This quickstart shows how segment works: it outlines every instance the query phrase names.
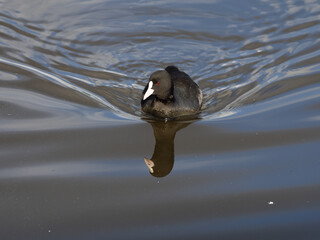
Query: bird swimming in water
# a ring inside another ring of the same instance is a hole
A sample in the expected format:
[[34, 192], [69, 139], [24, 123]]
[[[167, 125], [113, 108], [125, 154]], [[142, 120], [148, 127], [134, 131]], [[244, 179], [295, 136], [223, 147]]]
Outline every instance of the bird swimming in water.
[[143, 112], [151, 114], [156, 117], [165, 118], [175, 118], [183, 116], [194, 115], [200, 111], [202, 104], [202, 92], [198, 85], [191, 79], [189, 75], [174, 66], [169, 66], [162, 70], [157, 71], [151, 74], [149, 81], [143, 92], [141, 103], [141, 108]]

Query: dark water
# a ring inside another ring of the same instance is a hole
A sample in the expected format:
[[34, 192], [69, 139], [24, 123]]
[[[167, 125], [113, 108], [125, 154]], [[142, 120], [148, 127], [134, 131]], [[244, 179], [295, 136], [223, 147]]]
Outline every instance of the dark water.
[[[320, 231], [320, 2], [316, 0], [196, 1], [114, 1], [90, 0], [86, 1], [60, 0], [38, 1], [0, 0], [0, 239], [259, 239], [319, 239]], [[200, 85], [204, 95], [204, 106], [199, 119], [193, 121], [163, 122], [142, 119], [139, 104], [142, 90], [151, 72], [173, 64], [187, 72]]]

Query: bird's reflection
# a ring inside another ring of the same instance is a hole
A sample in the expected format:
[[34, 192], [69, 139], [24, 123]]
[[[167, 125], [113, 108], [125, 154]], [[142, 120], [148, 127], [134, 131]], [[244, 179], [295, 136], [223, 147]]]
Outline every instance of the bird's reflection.
[[176, 132], [188, 126], [192, 122], [181, 122], [171, 121], [167, 122], [155, 121], [148, 121], [151, 125], [153, 129], [155, 138], [155, 145], [153, 154], [151, 158], [152, 159], [144, 158], [144, 160], [149, 169], [150, 174], [155, 177], [163, 177], [169, 174], [173, 168], [174, 162], [174, 141]]

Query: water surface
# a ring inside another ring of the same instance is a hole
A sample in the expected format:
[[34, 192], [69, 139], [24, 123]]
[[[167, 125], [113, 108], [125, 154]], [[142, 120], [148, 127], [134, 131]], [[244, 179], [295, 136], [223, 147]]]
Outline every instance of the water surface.
[[[136, 2], [91, 0], [86, 1], [60, 0], [40, 1], [0, 0], [0, 239], [218, 239], [317, 239], [320, 233], [320, 176], [320, 4], [317, 0], [201, 1], [140, 1]], [[185, 121], [159, 121], [142, 115], [139, 105], [142, 91], [151, 73], [169, 65], [175, 65], [189, 74], [201, 87], [204, 97], [203, 109], [198, 119]]]

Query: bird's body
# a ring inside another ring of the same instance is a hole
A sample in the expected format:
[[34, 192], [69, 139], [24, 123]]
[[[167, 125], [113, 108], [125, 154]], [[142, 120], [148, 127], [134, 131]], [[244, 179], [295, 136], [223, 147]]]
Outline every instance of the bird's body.
[[145, 88], [143, 92], [143, 97], [141, 101], [141, 107], [142, 111], [153, 115], [157, 117], [166, 118], [173, 118], [190, 115], [198, 113], [202, 104], [202, 93], [199, 87], [191, 78], [191, 77], [174, 66], [168, 66], [165, 70], [155, 71], [150, 77], [148, 85]]

